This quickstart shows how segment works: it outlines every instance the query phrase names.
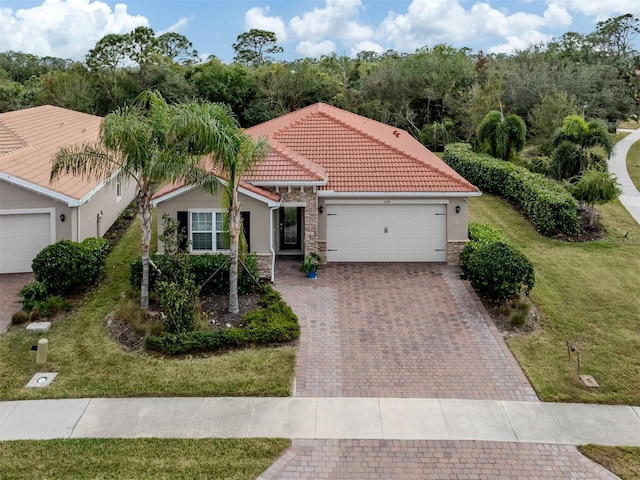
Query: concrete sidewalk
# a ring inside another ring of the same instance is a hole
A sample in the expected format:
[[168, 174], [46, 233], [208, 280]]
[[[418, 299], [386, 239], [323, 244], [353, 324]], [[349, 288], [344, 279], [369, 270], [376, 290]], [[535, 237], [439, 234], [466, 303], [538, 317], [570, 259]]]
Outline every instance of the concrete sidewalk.
[[124, 438], [139, 437], [188, 438], [216, 437], [233, 438], [262, 437], [280, 437], [300, 439], [458, 440], [577, 445], [591, 443], [606, 445], [640, 446], [640, 407], [505, 401], [426, 399], [360, 398], [124, 398], [120, 399], [86, 399], [18, 401], [0, 402], [0, 440], [96, 437]]
[[622, 187], [623, 192], [620, 198], [621, 203], [629, 212], [638, 224], [640, 224], [640, 193], [632, 181], [629, 175], [626, 164], [626, 158], [629, 150], [633, 144], [640, 140], [640, 129], [635, 130], [620, 130], [630, 132], [630, 134], [616, 144], [614, 151], [608, 163], [609, 171], [615, 175]]

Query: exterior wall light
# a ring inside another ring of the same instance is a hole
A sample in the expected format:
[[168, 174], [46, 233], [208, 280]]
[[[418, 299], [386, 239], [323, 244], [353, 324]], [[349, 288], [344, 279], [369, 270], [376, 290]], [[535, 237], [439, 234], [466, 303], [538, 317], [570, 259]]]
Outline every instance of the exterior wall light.
[[458, 215], [460, 212], [461, 208], [458, 204], [455, 208], [455, 211]]
[[321, 214], [324, 212], [324, 208], [322, 205], [318, 207], [318, 213]]
[[60, 217], [60, 221], [63, 222], [65, 221], [65, 217], [66, 218], [64, 213], [61, 213], [59, 219]]

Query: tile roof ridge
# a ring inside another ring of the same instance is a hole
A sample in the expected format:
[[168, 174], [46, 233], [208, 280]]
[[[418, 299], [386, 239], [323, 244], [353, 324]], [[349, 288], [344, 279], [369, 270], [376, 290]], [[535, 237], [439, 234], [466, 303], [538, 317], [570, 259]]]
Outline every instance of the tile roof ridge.
[[295, 163], [299, 168], [321, 180], [326, 180], [327, 172], [324, 167], [303, 156], [291, 148], [285, 145], [274, 138], [270, 138], [270, 147], [284, 155], [289, 160]]
[[[375, 123], [389, 130], [393, 129], [394, 133], [405, 134], [409, 136], [414, 140], [418, 142], [409, 132], [401, 128], [394, 127], [360, 115], [333, 107], [324, 103], [320, 105], [329, 107], [329, 109], [318, 110], [319, 113], [323, 113], [335, 121], [352, 130], [364, 135], [368, 138], [393, 150], [416, 163], [429, 168], [453, 180], [457, 183], [467, 186], [474, 186], [463, 177], [452, 172], [439, 168], [435, 165], [422, 159], [410, 152], [380, 138], [363, 129], [344, 120], [338, 116], [328, 113], [334, 109], [338, 110], [342, 114], [346, 113], [350, 115], [361, 117], [367, 120]], [[434, 153], [424, 147], [429, 153]]]
[[[0, 156], [12, 153], [18, 150], [25, 148], [29, 146], [29, 144], [22, 135], [21, 135], [8, 126], [2, 118], [0, 118], [0, 128], [5, 130], [6, 133], [13, 137], [12, 140], [15, 140], [18, 145], [14, 148], [9, 149], [5, 150], [0, 142]], [[0, 133], [1, 134], [1, 129]]]

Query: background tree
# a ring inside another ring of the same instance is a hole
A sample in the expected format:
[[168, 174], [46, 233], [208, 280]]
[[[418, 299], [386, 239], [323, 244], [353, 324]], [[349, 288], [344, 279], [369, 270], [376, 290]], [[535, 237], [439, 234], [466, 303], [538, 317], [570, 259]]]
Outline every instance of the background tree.
[[[146, 309], [149, 305], [148, 291], [149, 285], [149, 253], [152, 219], [151, 198], [155, 184], [180, 180], [205, 187], [217, 183], [207, 171], [199, 166], [201, 155], [213, 152], [222, 157], [229, 155], [236, 140], [236, 126], [227, 108], [217, 104], [189, 104], [171, 108], [156, 92], [145, 92], [133, 106], [124, 107], [106, 116], [101, 124], [99, 141], [95, 143], [61, 148], [54, 157], [51, 172], [51, 181], [65, 173], [100, 179], [112, 179], [117, 171], [124, 181], [135, 181], [137, 188], [137, 198], [142, 231], [142, 262], [141, 307]], [[207, 147], [194, 149], [195, 141]], [[202, 141], [205, 134], [207, 142]]]
[[523, 149], [526, 137], [526, 126], [524, 122], [518, 115], [512, 114], [505, 116], [500, 112], [494, 110], [489, 112], [478, 127], [477, 134], [478, 141], [482, 148], [494, 157], [504, 160], [508, 160]]
[[591, 214], [590, 219], [590, 225], [593, 226], [596, 213], [596, 205], [600, 205], [615, 200], [623, 192], [617, 181], [617, 179], [607, 172], [593, 168], [588, 168], [581, 176], [579, 180], [573, 185], [570, 188], [571, 193], [577, 200], [586, 204], [590, 207]]
[[587, 123], [581, 116], [571, 115], [565, 118], [562, 127], [557, 130], [553, 138], [554, 150], [551, 159], [551, 169], [554, 177], [559, 180], [574, 178], [589, 167], [597, 167], [602, 170], [606, 170], [606, 161], [613, 151], [614, 145], [608, 133], [606, 125], [601, 120], [593, 120]]
[[562, 126], [563, 121], [567, 116], [576, 114], [581, 110], [577, 104], [575, 98], [562, 91], [545, 94], [537, 105], [532, 109], [527, 118], [530, 127], [528, 130], [532, 142], [538, 145], [540, 152], [544, 155], [550, 155], [553, 149], [553, 137], [556, 130]]
[[236, 53], [234, 61], [257, 67], [259, 67], [266, 61], [272, 60], [265, 54], [274, 54], [283, 52], [283, 48], [277, 45], [277, 38], [275, 33], [269, 31], [257, 29], [252, 29], [248, 32], [245, 32], [237, 36], [237, 42], [233, 44], [233, 48]]

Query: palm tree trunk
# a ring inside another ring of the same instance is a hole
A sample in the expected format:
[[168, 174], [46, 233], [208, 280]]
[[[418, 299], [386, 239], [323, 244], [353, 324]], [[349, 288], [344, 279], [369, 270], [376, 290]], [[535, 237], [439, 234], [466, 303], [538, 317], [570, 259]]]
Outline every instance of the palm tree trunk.
[[234, 184], [232, 187], [230, 181], [230, 187], [233, 189], [231, 193], [231, 203], [229, 211], [230, 256], [229, 283], [229, 312], [235, 314], [239, 313], [238, 284], [238, 264], [240, 225], [240, 210], [237, 197], [238, 185]]
[[148, 309], [149, 305], [149, 257], [152, 222], [151, 193], [150, 189], [143, 189], [149, 191], [144, 191], [139, 195], [142, 236], [142, 268], [141, 291], [141, 308]]

